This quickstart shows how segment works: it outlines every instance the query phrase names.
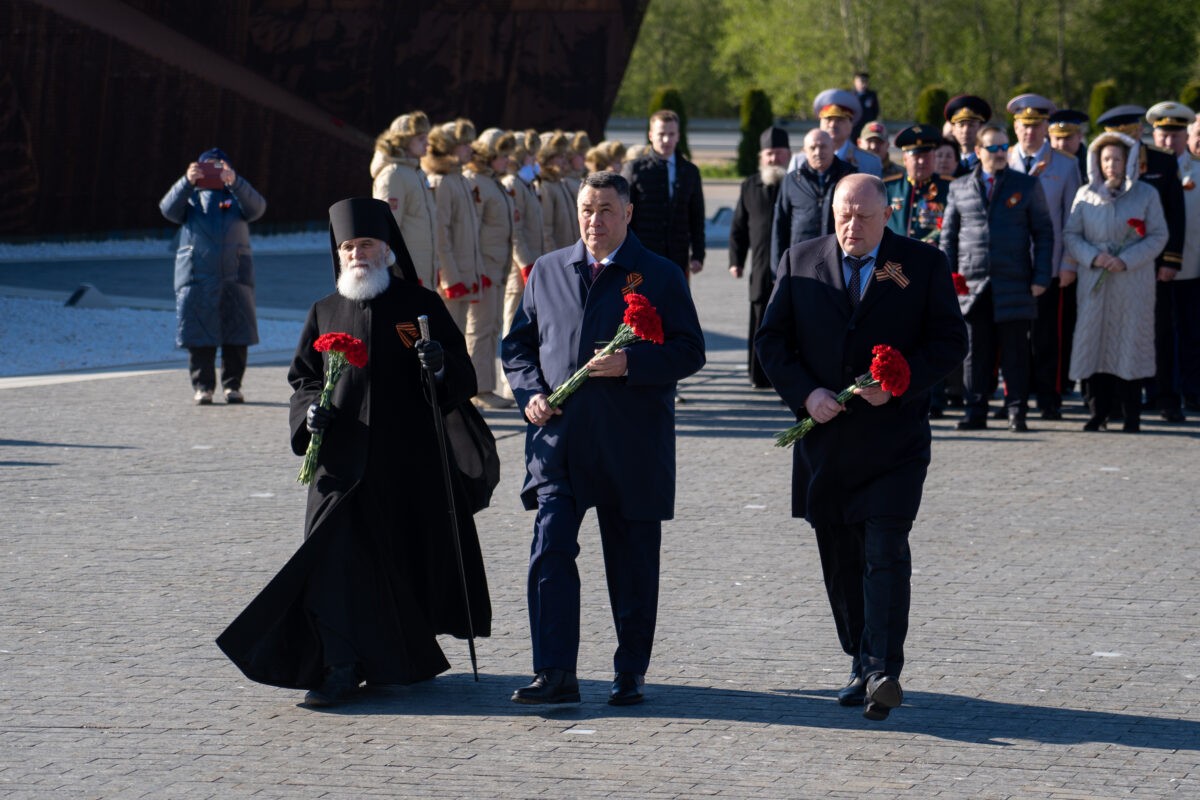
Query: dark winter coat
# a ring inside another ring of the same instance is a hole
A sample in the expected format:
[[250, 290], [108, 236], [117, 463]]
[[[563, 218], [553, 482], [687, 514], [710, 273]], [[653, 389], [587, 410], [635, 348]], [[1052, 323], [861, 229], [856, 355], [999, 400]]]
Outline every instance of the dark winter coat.
[[[418, 316], [428, 315], [432, 337], [445, 349], [445, 368], [437, 394], [443, 411], [468, 400], [476, 391], [474, 372], [461, 334], [436, 294], [411, 282], [394, 280], [387, 291], [373, 299], [359, 303], [332, 293], [310, 309], [288, 377], [294, 391], [290, 404], [291, 450], [301, 456], [311, 440], [304, 421], [307, 407], [318, 398], [324, 383], [324, 357], [311, 348], [318, 335], [341, 331], [362, 339], [369, 348], [366, 368], [347, 367], [332, 395], [337, 414], [323, 437], [316, 476], [309, 489], [304, 545], [217, 641], [229, 657], [253, 680], [279, 686], [309, 688], [321, 683], [321, 644], [304, 606], [304, 593], [333, 548], [352, 549], [353, 584], [362, 590], [345, 599], [349, 618], [338, 621], [355, 645], [366, 680], [379, 683], [407, 683], [431, 677], [449, 667], [433, 636], [442, 633], [465, 637], [467, 627], [432, 411], [414, 345], [419, 336]], [[468, 503], [453, 469], [457, 517], [475, 635], [490, 633], [491, 609], [479, 544]]]
[[[742, 266], [748, 276], [750, 301], [754, 303], [766, 303], [774, 286], [773, 273], [777, 262], [771, 262], [771, 241], [774, 211], [782, 181], [769, 185], [764, 183], [760, 174], [756, 173], [743, 180], [731, 225], [729, 259], [729, 264]], [[752, 255], [752, 262], [747, 266], [746, 259], [748, 253]]]
[[877, 265], [892, 263], [907, 283], [892, 278], [878, 267], [858, 307], [852, 308], [845, 285], [838, 242], [833, 234], [790, 247], [776, 274], [776, 286], [756, 340], [757, 353], [773, 386], [798, 419], [806, 417], [805, 402], [813, 390], [824, 387], [837, 394], [869, 369], [874, 345], [887, 344], [899, 350], [911, 366], [911, 385], [903, 395], [875, 408], [860, 398], [849, 399], [843, 412], [826, 424], [820, 424], [794, 446], [792, 500], [793, 516], [806, 518], [812, 525], [854, 523], [879, 515], [915, 519], [930, 458], [929, 389], [966, 358], [967, 333], [945, 258], [930, 245], [885, 231], [877, 256]]
[[962, 274], [969, 288], [969, 293], [958, 298], [963, 315], [969, 314], [980, 294], [990, 288], [994, 305], [994, 322], [1035, 319], [1037, 311], [1036, 300], [1031, 292], [1031, 285], [1048, 287], [1051, 280], [1055, 236], [1044, 193], [1038, 179], [1009, 169], [998, 171], [990, 202], [979, 166], [971, 172], [951, 182], [939, 243], [949, 261], [951, 269]]
[[777, 268], [785, 252], [792, 246], [833, 232], [832, 198], [837, 184], [842, 178], [857, 171], [853, 166], [836, 157], [827, 171], [824, 189], [820, 186], [818, 173], [805, 161], [799, 168], [788, 173], [785, 177], [777, 199], [773, 225], [774, 229], [771, 246], [771, 264]]
[[668, 189], [668, 163], [651, 150], [648, 154], [624, 164], [623, 175], [630, 182], [631, 202], [634, 208], [630, 229], [637, 235], [644, 247], [687, 270], [690, 260], [703, 262], [705, 258], [705, 226], [704, 203], [700, 172], [694, 164], [676, 152], [676, 183], [672, 194]]
[[525, 480], [521, 495], [527, 510], [536, 508], [536, 488], [549, 481], [569, 479], [579, 508], [615, 504], [626, 519], [652, 521], [673, 518], [675, 490], [675, 383], [699, 370], [705, 362], [703, 334], [682, 272], [670, 262], [648, 251], [631, 232], [589, 289], [582, 277], [589, 261], [583, 242], [542, 256], [534, 264], [513, 324], [501, 347], [504, 367], [520, 410], [536, 393], [550, 394], [593, 356], [598, 344], [611, 340], [624, 318], [626, 290], [643, 294], [661, 315], [665, 344], [638, 342], [625, 348], [629, 372], [622, 378], [590, 378], [562, 405], [562, 412], [543, 427], [527, 425]]
[[225, 345], [250, 345], [258, 343], [254, 292], [255, 282], [248, 223], [258, 219], [265, 213], [266, 201], [241, 174], [230, 187], [219, 190], [197, 189], [182, 176], [159, 202], [164, 218], [182, 226], [176, 255], [174, 289], [176, 294], [177, 324], [176, 345], [180, 347], [199, 347]]

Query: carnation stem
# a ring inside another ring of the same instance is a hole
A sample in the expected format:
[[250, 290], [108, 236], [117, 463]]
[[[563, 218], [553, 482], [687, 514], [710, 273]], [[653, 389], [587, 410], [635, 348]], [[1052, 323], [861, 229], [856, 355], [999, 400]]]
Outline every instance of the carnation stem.
[[[329, 362], [326, 373], [326, 380], [319, 398], [319, 404], [324, 410], [332, 407], [332, 393], [344, 369], [348, 363], [344, 354], [338, 351], [330, 351]], [[313, 433], [308, 444], [300, 471], [297, 477], [297, 481], [306, 485], [311, 484], [315, 476], [319, 451], [323, 440], [323, 433]]]
[[[818, 423], [814, 418], [808, 416], [795, 425], [776, 435], [776, 447], [789, 447], [813, 430]], [[869, 372], [858, 377], [855, 382], [837, 394], [835, 398], [837, 403], [844, 404], [854, 395], [855, 390], [879, 385], [880, 381], [874, 379]]]
[[[553, 408], [559, 408], [571, 394], [575, 392], [588, 378], [590, 374], [586, 365], [577, 370], [569, 379], [556, 389], [552, 393], [547, 400], [548, 405]], [[622, 323], [619, 327], [614, 338], [593, 358], [610, 355], [620, 348], [639, 340], [629, 325]]]

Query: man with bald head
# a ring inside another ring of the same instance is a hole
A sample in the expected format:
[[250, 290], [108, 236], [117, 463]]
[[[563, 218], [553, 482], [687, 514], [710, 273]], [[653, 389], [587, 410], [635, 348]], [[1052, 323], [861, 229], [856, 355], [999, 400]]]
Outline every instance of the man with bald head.
[[[756, 339], [759, 358], [776, 391], [799, 419], [810, 415], [818, 424], [795, 448], [792, 487], [792, 515], [806, 519], [815, 530], [825, 584], [841, 646], [852, 659], [850, 680], [837, 694], [841, 705], [866, 705], [864, 717], [880, 721], [903, 702], [899, 678], [904, 662], [903, 647], [908, 625], [911, 562], [907, 538], [918, 510], [930, 455], [929, 390], [963, 360], [967, 351], [967, 334], [946, 259], [937, 248], [886, 229], [891, 212], [882, 180], [858, 173], [841, 179], [833, 196], [834, 233], [789, 247], [778, 267], [775, 288]], [[869, 370], [875, 345], [888, 345], [901, 352], [911, 368], [911, 384], [903, 396], [895, 397], [878, 387], [860, 389], [843, 405], [835, 395]]]
[[804, 136], [801, 162], [785, 176], [776, 201], [771, 246], [771, 264], [774, 269], [789, 246], [833, 232], [832, 199], [835, 187], [842, 178], [855, 172], [855, 168], [835, 155], [834, 141], [828, 133], [820, 129], [812, 129]]

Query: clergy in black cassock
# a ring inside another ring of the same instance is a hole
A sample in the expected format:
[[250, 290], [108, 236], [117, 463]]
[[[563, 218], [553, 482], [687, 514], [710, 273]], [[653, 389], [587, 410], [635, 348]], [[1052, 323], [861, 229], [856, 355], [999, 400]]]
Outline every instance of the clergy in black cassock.
[[745, 270], [747, 254], [751, 255], [749, 278], [750, 320], [748, 342], [748, 369], [752, 386], [759, 388], [770, 388], [770, 383], [757, 358], [754, 348], [754, 336], [759, 327], [774, 285], [773, 273], [776, 265], [771, 259], [771, 242], [775, 206], [791, 154], [788, 132], [781, 127], [770, 126], [760, 136], [759, 171], [746, 178], [742, 183], [730, 230], [730, 271], [734, 277], [741, 278]]
[[[421, 287], [387, 203], [356, 197], [330, 207], [330, 230], [337, 290], [311, 307], [287, 378], [294, 390], [290, 405], [291, 448], [302, 456], [315, 429], [324, 433], [315, 478], [309, 487], [304, 544], [216, 642], [249, 679], [271, 685], [308, 690], [307, 705], [328, 705], [343, 699], [364, 680], [374, 684], [406, 684], [430, 678], [450, 668], [435, 638], [436, 634], [468, 635], [467, 615], [456, 561], [438, 442], [421, 363], [441, 361], [437, 395], [443, 411], [468, 400], [476, 391], [474, 372], [461, 333], [435, 292]], [[490, 633], [491, 609], [481, 553], [469, 505], [451, 469], [474, 634], [484, 636]], [[365, 342], [369, 356], [365, 368], [346, 367], [333, 394], [333, 413], [312, 410], [324, 384], [323, 356], [312, 348], [318, 336], [335, 332], [347, 333]], [[418, 316], [428, 316], [433, 346], [419, 342]]]

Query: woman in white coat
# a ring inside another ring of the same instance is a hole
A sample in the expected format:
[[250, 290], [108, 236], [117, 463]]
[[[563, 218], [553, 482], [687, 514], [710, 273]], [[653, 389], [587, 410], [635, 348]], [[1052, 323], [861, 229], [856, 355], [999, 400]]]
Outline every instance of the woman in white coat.
[[1089, 182], [1079, 189], [1063, 232], [1072, 263], [1064, 262], [1060, 279], [1063, 287], [1076, 283], [1078, 311], [1069, 374], [1073, 380], [1088, 380], [1091, 417], [1083, 429], [1090, 431], [1102, 430], [1117, 401], [1123, 406], [1125, 432], [1140, 431], [1140, 380], [1155, 375], [1154, 322], [1155, 286], [1155, 259], [1167, 243], [1167, 229], [1157, 190], [1138, 179], [1140, 143], [1124, 134], [1110, 132], [1098, 136], [1088, 148]]

